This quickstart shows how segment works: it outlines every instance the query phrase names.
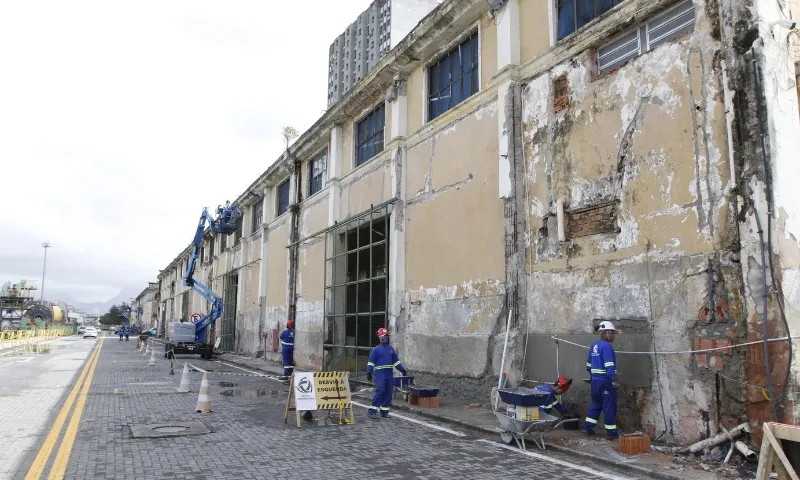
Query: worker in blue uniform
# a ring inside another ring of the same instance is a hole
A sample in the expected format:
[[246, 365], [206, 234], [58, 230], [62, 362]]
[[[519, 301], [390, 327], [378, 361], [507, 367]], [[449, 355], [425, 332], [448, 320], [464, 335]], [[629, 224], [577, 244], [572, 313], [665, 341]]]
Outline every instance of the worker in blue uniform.
[[290, 319], [287, 323], [287, 328], [280, 335], [280, 342], [282, 354], [282, 362], [284, 369], [283, 375], [284, 379], [293, 374], [294, 366], [294, 360], [293, 358], [295, 334], [294, 329], [294, 321]]
[[393, 371], [395, 367], [405, 376], [407, 371], [400, 361], [396, 352], [389, 342], [389, 336], [387, 328], [380, 328], [377, 332], [380, 344], [372, 349], [367, 365], [367, 380], [375, 381], [376, 389], [368, 414], [370, 419], [377, 419], [377, 413], [380, 412], [381, 417], [388, 418], [391, 406], [393, 386]]
[[541, 391], [549, 392], [549, 396], [543, 405], [539, 406], [539, 411], [548, 414], [552, 414], [553, 409], [559, 412], [560, 416], [566, 414], [566, 408], [560, 401], [559, 396], [567, 391], [571, 385], [572, 380], [565, 377], [561, 376], [551, 385], [541, 385], [535, 388]]
[[615, 354], [612, 344], [618, 331], [610, 321], [603, 321], [596, 329], [602, 338], [590, 346], [586, 365], [586, 369], [591, 375], [591, 404], [584, 423], [583, 429], [586, 434], [595, 435], [594, 428], [602, 411], [607, 437], [611, 440], [619, 438], [619, 433], [616, 425], [617, 407], [617, 393], [618, 387]]

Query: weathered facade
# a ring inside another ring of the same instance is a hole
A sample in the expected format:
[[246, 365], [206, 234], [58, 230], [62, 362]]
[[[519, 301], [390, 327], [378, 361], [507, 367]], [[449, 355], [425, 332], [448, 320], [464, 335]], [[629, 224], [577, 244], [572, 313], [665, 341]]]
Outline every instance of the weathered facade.
[[155, 282], [149, 282], [147, 287], [132, 301], [132, 314], [134, 318], [134, 323], [142, 325], [144, 330], [149, 330], [158, 327], [159, 295], [159, 283]]
[[[594, 341], [593, 325], [606, 318], [624, 330], [617, 343], [621, 387], [620, 426], [624, 430], [645, 429], [656, 439], [687, 442], [717, 431], [717, 424], [796, 417], [791, 386], [800, 381], [794, 368], [787, 383], [790, 342], [758, 342], [784, 336], [797, 329], [800, 318], [800, 198], [791, 185], [800, 168], [790, 155], [797, 150], [799, 120], [794, 59], [787, 45], [788, 30], [774, 22], [793, 13], [768, 0], [627, 0], [602, 3], [589, 23], [577, 20], [574, 3], [545, 0], [447, 0], [431, 13], [234, 202], [245, 211], [242, 232], [225, 237], [207, 234], [195, 276], [223, 297], [226, 309], [214, 328], [224, 350], [278, 360], [276, 336], [290, 317], [297, 320], [295, 360], [301, 368], [362, 371], [377, 328], [387, 326], [405, 364], [423, 381], [441, 384], [444, 394], [485, 401], [497, 379], [509, 313], [511, 329], [507, 368], [512, 383], [552, 381], [557, 372], [579, 379], [585, 376], [586, 345]], [[188, 248], [159, 274], [161, 326], [205, 311], [208, 306], [181, 283], [190, 252]], [[584, 409], [588, 401], [588, 387], [577, 379], [566, 401]]]

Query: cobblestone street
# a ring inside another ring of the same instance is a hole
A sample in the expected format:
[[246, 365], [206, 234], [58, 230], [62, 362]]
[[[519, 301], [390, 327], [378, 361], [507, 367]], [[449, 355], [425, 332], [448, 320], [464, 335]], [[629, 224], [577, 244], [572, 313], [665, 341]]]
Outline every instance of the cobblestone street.
[[[283, 424], [283, 417], [288, 386], [278, 379], [218, 361], [205, 361], [196, 356], [178, 356], [174, 366], [175, 376], [169, 376], [169, 362], [157, 347], [156, 366], [148, 366], [150, 356], [137, 351], [133, 342], [123, 343], [109, 338], [104, 340], [66, 471], [66, 478], [150, 479], [157, 478], [216, 479], [265, 478], [313, 479], [356, 478], [518, 478], [534, 476], [545, 479], [590, 478], [625, 478], [630, 476], [578, 461], [531, 449], [527, 454], [488, 438], [404, 413], [375, 421], [367, 419], [365, 408], [356, 407], [356, 425], [326, 425], [322, 415], [298, 429], [293, 423]], [[160, 438], [132, 438], [131, 425], [177, 425], [198, 421], [208, 427], [211, 433]], [[184, 362], [209, 372], [212, 414], [195, 413], [202, 373], [196, 370], [191, 373], [192, 389], [191, 393], [177, 393]], [[50, 424], [40, 432], [40, 439], [26, 454], [11, 478], [23, 479], [39, 451]]]

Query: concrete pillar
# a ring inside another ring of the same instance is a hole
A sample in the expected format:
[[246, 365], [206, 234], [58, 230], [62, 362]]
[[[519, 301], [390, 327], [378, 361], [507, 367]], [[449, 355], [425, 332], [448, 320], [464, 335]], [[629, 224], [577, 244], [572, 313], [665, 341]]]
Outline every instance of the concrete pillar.
[[406, 91], [406, 83], [405, 79], [401, 77], [397, 77], [395, 83], [397, 96], [391, 104], [391, 134], [390, 139], [393, 140], [399, 138], [405, 137], [407, 133], [407, 111], [408, 99]]
[[328, 225], [331, 226], [339, 219], [340, 185], [340, 180], [342, 171], [343, 151], [343, 126], [337, 125], [332, 128], [330, 135], [330, 146], [329, 150], [327, 171], [328, 175], [327, 184], [329, 189], [328, 204], [329, 209], [328, 216]]
[[[259, 304], [262, 315], [262, 322], [266, 321], [264, 315], [266, 303], [267, 288], [268, 248], [268, 231], [265, 227], [265, 222], [259, 227], [262, 233], [260, 242], [261, 256], [259, 274]], [[268, 211], [271, 201], [270, 188], [263, 188], [262, 210], [262, 218], [267, 219]], [[267, 331], [265, 324], [264, 331]]]
[[[519, 0], [508, 0], [504, 8], [496, 13], [497, 25], [497, 43], [498, 73], [507, 67], [520, 65], [520, 37]], [[497, 108], [499, 155], [499, 198], [509, 198], [512, 192], [512, 185], [510, 175], [510, 167], [508, 159], [508, 149], [511, 129], [506, 120], [511, 117], [512, 112], [508, 112], [506, 98], [513, 81], [507, 77], [498, 86]]]
[[392, 160], [392, 196], [399, 199], [395, 203], [395, 208], [390, 216], [389, 255], [389, 291], [387, 324], [392, 332], [397, 332], [397, 324], [401, 314], [404, 299], [405, 285], [405, 190], [406, 177], [404, 170], [406, 151], [405, 146], [400, 146], [395, 150]]
[[497, 106], [498, 136], [499, 155], [498, 159], [499, 175], [499, 198], [510, 198], [512, 193], [511, 166], [509, 156], [509, 144], [512, 134], [510, 126], [507, 121], [514, 112], [508, 112], [506, 99], [512, 86], [512, 80], [506, 80], [498, 86]]
[[498, 72], [507, 66], [520, 64], [520, 32], [519, 9], [519, 0], [508, 0], [505, 6], [494, 15], [497, 21], [497, 46]]

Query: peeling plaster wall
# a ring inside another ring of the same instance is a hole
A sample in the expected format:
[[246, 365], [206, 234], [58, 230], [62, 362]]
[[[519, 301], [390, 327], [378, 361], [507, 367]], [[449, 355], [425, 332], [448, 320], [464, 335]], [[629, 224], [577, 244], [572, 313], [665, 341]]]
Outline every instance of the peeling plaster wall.
[[[734, 321], [702, 328], [697, 319], [707, 293], [705, 270], [711, 258], [728, 302], [735, 307], [740, 286], [738, 266], [729, 260], [736, 237], [734, 210], [725, 194], [730, 178], [724, 105], [719, 64], [720, 42], [715, 35], [716, 3], [696, 0], [696, 25], [693, 32], [638, 57], [612, 73], [597, 76], [591, 49], [527, 81], [523, 90], [523, 137], [530, 231], [528, 256], [529, 340], [552, 334], [580, 336], [585, 345], [596, 339], [592, 329], [603, 318], [625, 325], [632, 338], [619, 337], [618, 349], [674, 351], [691, 349], [695, 335], [722, 336], [727, 327], [741, 334]], [[644, 369], [638, 356], [618, 355], [621, 384], [618, 424], [625, 430], [644, 429], [659, 438], [693, 442], [710, 428], [709, 423], [741, 410], [715, 389], [714, 376], [686, 356], [661, 356]], [[557, 241], [556, 200], [563, 199], [567, 212], [608, 202], [617, 202], [617, 232]], [[526, 378], [552, 382], [552, 375], [535, 366], [552, 363], [552, 346], [525, 352]], [[562, 370], [578, 378], [585, 376], [586, 350], [562, 345], [559, 351]], [[553, 79], [565, 74], [569, 87], [569, 107], [554, 114]], [[588, 386], [579, 381], [569, 398], [583, 408], [588, 407]], [[735, 377], [741, 371], [741, 354], [724, 362]]]
[[354, 170], [341, 181], [341, 193], [339, 203], [340, 209], [339, 218], [343, 220], [367, 210], [373, 205], [377, 205], [391, 198], [392, 190], [391, 153], [388, 149]]
[[[295, 362], [299, 367], [317, 370], [322, 370], [322, 335], [324, 312], [325, 235], [304, 241], [299, 250], [298, 263], [298, 293], [295, 346]], [[328, 192], [309, 199], [301, 205], [300, 222], [300, 238], [306, 238], [327, 227], [328, 213]]]
[[434, 381], [442, 387], [444, 394], [483, 401], [486, 393], [493, 355], [492, 336], [504, 305], [505, 285], [503, 205], [497, 194], [497, 110], [491, 97], [488, 104], [480, 104], [474, 99], [464, 115], [408, 148], [405, 163], [405, 258], [406, 292], [404, 300], [405, 319], [399, 320], [401, 335], [394, 337], [406, 365], [424, 380]]

